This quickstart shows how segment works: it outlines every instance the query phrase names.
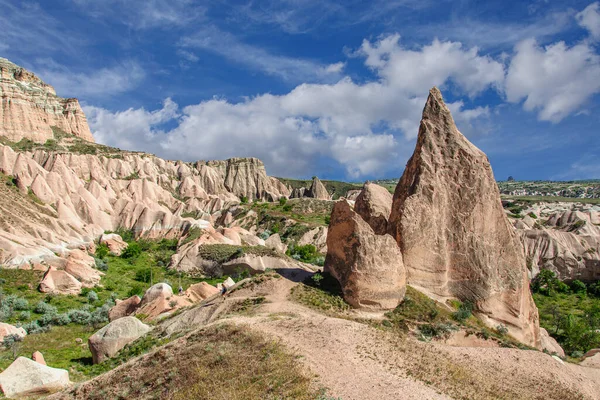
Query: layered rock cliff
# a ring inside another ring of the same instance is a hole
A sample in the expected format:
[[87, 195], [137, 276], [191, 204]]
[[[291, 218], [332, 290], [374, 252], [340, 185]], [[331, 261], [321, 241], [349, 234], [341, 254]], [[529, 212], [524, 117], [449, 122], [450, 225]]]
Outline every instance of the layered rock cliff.
[[538, 312], [531, 296], [523, 247], [510, 225], [502, 207], [499, 193], [490, 164], [485, 154], [468, 141], [458, 130], [439, 90], [433, 87], [423, 111], [416, 148], [395, 191], [388, 229], [401, 248], [408, 275], [408, 283], [441, 300], [452, 298], [472, 301], [485, 321], [493, 327], [499, 324], [506, 325], [512, 335], [525, 343], [535, 346], [539, 344]]
[[56, 95], [54, 88], [50, 85], [45, 83], [34, 74], [16, 65], [4, 58], [0, 58], [0, 136], [6, 136], [10, 141], [17, 142], [24, 138], [32, 140], [38, 143], [43, 143], [54, 137], [52, 127], [56, 127], [69, 134], [73, 135], [90, 142], [94, 141], [85, 116], [77, 99], [73, 98], [62, 98]]

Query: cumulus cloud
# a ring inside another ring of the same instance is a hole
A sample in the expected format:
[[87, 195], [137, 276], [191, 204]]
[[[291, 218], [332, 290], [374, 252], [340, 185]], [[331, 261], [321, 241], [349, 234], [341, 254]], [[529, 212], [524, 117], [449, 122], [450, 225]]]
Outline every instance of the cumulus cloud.
[[[479, 56], [476, 48], [465, 49], [458, 43], [435, 41], [417, 50], [407, 50], [400, 45], [399, 36], [394, 35], [372, 42], [365, 41], [357, 53], [375, 73], [378, 79], [364, 83], [357, 83], [347, 76], [334, 83], [302, 83], [288, 93], [280, 95], [263, 94], [234, 103], [221, 99], [213, 99], [185, 107], [179, 113], [176, 105], [168, 99], [160, 110], [152, 112], [142, 109], [113, 113], [103, 109], [91, 108], [88, 118], [99, 142], [130, 149], [141, 148], [174, 159], [219, 159], [237, 156], [255, 156], [264, 160], [270, 174], [285, 176], [307, 176], [322, 157], [333, 160], [345, 168], [348, 176], [354, 178], [377, 175], [392, 171], [399, 173], [413, 148], [421, 113], [429, 88], [434, 85], [443, 86], [451, 81], [453, 88], [474, 96], [489, 87], [500, 85], [504, 74], [502, 64], [486, 56]], [[486, 117], [490, 111], [486, 108], [465, 109], [464, 102], [451, 103], [457, 124], [469, 127], [474, 120]], [[343, 63], [327, 67], [337, 72], [343, 70]], [[167, 131], [161, 130], [166, 122], [175, 127]]]
[[585, 9], [580, 12], [576, 14], [576, 19], [579, 25], [584, 28], [588, 30], [591, 36], [595, 39], [600, 39], [600, 2], [594, 2], [586, 7]]
[[592, 95], [600, 92], [600, 58], [589, 44], [582, 43], [569, 47], [563, 41], [542, 47], [532, 38], [518, 43], [515, 48], [515, 53], [510, 62], [505, 85], [506, 97], [509, 102], [517, 103], [525, 99], [523, 106], [526, 111], [538, 111], [538, 119], [556, 123], [581, 108]]

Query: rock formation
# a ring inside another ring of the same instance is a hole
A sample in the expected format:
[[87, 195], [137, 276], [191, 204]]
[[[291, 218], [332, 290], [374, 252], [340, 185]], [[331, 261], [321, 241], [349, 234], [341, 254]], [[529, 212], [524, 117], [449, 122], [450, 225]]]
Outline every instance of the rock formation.
[[38, 396], [55, 392], [67, 387], [70, 383], [68, 370], [52, 368], [24, 357], [18, 357], [13, 363], [0, 374], [0, 387], [5, 396], [9, 398], [20, 398], [33, 396], [38, 397]]
[[134, 295], [125, 300], [121, 300], [117, 299], [115, 305], [109, 311], [109, 321], [113, 321], [120, 318], [131, 315], [137, 310], [141, 301], [141, 297]]
[[124, 250], [128, 247], [128, 244], [124, 241], [120, 235], [112, 233], [114, 234], [104, 234], [99, 238], [99, 243], [107, 246], [111, 254], [116, 256], [120, 256]]
[[214, 295], [220, 292], [216, 287], [211, 285], [206, 282], [199, 282], [199, 283], [192, 285], [186, 290], [184, 294], [192, 303], [196, 303], [201, 301]]
[[541, 349], [546, 351], [551, 354], [554, 354], [560, 357], [565, 358], [565, 352], [556, 340], [550, 336], [548, 332], [544, 328], [540, 328], [540, 337]]
[[57, 269], [51, 266], [44, 275], [39, 287], [40, 292], [44, 293], [59, 294], [78, 294], [81, 292], [82, 284], [74, 277], [65, 271]]
[[381, 235], [387, 233], [387, 223], [390, 215], [393, 198], [390, 192], [382, 186], [367, 182], [355, 201], [354, 210], [369, 224], [376, 234]]
[[20, 338], [24, 338], [27, 334], [28, 333], [24, 329], [20, 327], [16, 327], [7, 323], [1, 322], [0, 323], [0, 343], [3, 343], [2, 342], [6, 336], [11, 335], [16, 335], [20, 337]]
[[24, 138], [40, 143], [44, 143], [49, 139], [55, 138], [51, 127], [56, 127], [69, 134], [73, 135], [90, 142], [94, 141], [85, 116], [77, 99], [72, 98], [66, 99], [57, 96], [53, 87], [45, 83], [32, 73], [16, 65], [4, 58], [0, 58], [0, 136], [5, 136], [13, 142], [17, 142]]
[[304, 192], [304, 196], [322, 200], [331, 200], [331, 197], [327, 190], [323, 184], [316, 175], [313, 179], [311, 186], [305, 194]]
[[103, 327], [88, 339], [88, 345], [91, 352], [94, 364], [100, 363], [109, 358], [113, 357], [126, 345], [136, 340], [150, 331], [151, 327], [142, 323], [139, 319], [129, 316], [115, 320]]
[[42, 353], [38, 351], [35, 351], [32, 355], [32, 360], [38, 363], [43, 365], [47, 365], [44, 358]]
[[531, 296], [523, 247], [509, 223], [503, 210], [498, 189], [487, 157], [458, 131], [438, 89], [432, 88], [424, 108], [415, 150], [395, 191], [388, 227], [401, 249], [408, 275], [408, 282], [433, 297], [439, 299], [457, 298], [472, 301], [479, 313], [490, 326], [506, 325], [513, 336], [525, 343], [534, 346], [539, 346], [538, 312]]
[[595, 368], [600, 369], [600, 349], [592, 349], [585, 354], [582, 361], [580, 365], [590, 368]]
[[394, 309], [404, 297], [406, 289], [406, 272], [403, 264], [401, 252], [392, 236], [386, 234], [380, 235], [376, 234], [369, 224], [356, 212], [351, 207], [344, 199], [335, 204], [331, 216], [330, 226], [327, 237], [327, 253], [324, 271], [329, 273], [339, 281], [346, 301], [354, 307], [370, 309]]

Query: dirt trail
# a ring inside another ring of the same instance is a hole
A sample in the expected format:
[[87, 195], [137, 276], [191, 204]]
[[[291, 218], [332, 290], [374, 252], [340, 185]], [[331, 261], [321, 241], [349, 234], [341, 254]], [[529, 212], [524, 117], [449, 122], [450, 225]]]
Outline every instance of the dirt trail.
[[400, 338], [396, 335], [376, 329], [366, 324], [325, 315], [289, 300], [290, 291], [297, 283], [281, 277], [252, 289], [232, 293], [227, 301], [235, 302], [251, 296], [265, 296], [267, 301], [250, 315], [233, 315], [226, 317], [226, 321], [248, 325], [253, 329], [276, 338], [299, 356], [301, 361], [317, 376], [320, 384], [329, 389], [328, 396], [345, 399], [440, 399], [455, 398], [486, 399], [491, 398], [524, 399], [530, 398], [561, 399], [569, 398], [600, 399], [600, 370], [560, 363], [542, 352], [500, 348], [454, 347], [438, 343], [424, 343], [412, 338]]

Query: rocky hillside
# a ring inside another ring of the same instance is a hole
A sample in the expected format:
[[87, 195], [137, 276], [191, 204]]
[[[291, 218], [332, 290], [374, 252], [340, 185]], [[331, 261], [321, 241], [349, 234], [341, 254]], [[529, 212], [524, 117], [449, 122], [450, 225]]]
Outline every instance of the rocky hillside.
[[600, 199], [600, 181], [596, 180], [574, 181], [556, 182], [558, 181], [522, 181], [509, 180], [497, 182], [502, 195], [508, 196], [547, 197], [557, 197], [587, 199]]
[[5, 136], [9, 141], [17, 142], [23, 139], [28, 139], [38, 143], [44, 143], [49, 139], [53, 139], [53, 132], [51, 127], [55, 126], [68, 133], [90, 142], [94, 141], [85, 116], [76, 98], [60, 98], [52, 86], [44, 82], [34, 74], [16, 65], [4, 58], [0, 58], [0, 136]]

